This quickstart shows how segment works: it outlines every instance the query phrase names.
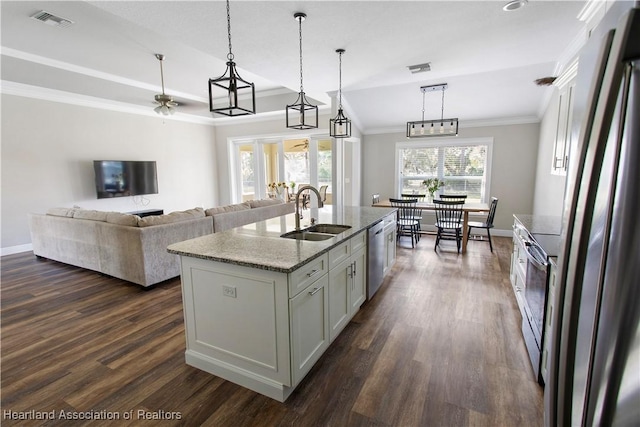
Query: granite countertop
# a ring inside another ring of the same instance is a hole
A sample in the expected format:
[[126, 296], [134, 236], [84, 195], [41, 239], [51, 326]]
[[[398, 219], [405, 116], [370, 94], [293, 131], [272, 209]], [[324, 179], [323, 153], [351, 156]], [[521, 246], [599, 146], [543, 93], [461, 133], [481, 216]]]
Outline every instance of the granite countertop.
[[294, 213], [258, 222], [226, 231], [212, 234], [169, 245], [168, 252], [179, 255], [281, 272], [290, 273], [336, 246], [343, 241], [381, 221], [386, 216], [394, 212], [396, 208], [364, 207], [343, 207], [329, 206], [322, 208], [314, 208], [302, 210], [303, 218], [300, 222], [300, 228], [309, 227], [311, 217], [316, 218], [316, 224], [338, 224], [349, 225], [353, 227], [325, 241], [310, 241], [283, 238], [279, 235], [295, 230], [295, 217]]

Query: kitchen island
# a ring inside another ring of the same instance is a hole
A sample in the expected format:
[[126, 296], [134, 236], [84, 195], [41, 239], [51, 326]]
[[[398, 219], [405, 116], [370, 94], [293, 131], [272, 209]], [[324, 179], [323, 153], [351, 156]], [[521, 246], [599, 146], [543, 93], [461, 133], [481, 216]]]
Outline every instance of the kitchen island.
[[295, 231], [295, 213], [170, 245], [167, 251], [180, 255], [182, 287], [187, 346], [185, 358], [188, 364], [280, 401], [284, 401], [291, 393], [359, 309], [366, 296], [366, 273], [367, 229], [394, 213], [396, 209], [361, 207], [333, 207], [303, 210], [302, 228], [309, 227], [312, 216], [320, 224], [338, 224], [350, 227], [324, 240], [318, 241], [283, 238], [282, 234]]

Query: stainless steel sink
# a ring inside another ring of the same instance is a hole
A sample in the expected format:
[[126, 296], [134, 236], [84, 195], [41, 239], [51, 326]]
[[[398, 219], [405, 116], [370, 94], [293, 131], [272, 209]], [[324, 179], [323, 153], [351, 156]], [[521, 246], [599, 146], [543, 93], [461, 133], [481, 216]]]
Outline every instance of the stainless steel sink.
[[286, 238], [299, 240], [316, 241], [321, 241], [329, 239], [334, 237], [336, 235], [325, 233], [303, 230], [299, 231], [294, 231], [283, 234], [281, 237]]
[[351, 228], [352, 227], [347, 225], [331, 224], [316, 224], [304, 230], [312, 232], [324, 233], [333, 234], [339, 234]]

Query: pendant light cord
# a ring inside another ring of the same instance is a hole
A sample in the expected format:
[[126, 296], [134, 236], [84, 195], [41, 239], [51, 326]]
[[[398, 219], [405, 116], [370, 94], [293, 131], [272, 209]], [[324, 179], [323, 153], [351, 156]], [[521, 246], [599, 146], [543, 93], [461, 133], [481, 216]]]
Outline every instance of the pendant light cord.
[[226, 4], [227, 14], [228, 37], [229, 54], [227, 56], [228, 60], [233, 61], [234, 57], [232, 53], [231, 34], [230, 13], [230, 7], [229, 0], [227, 0]]
[[303, 18], [304, 17], [300, 16], [297, 18], [299, 22], [299, 43], [300, 65], [300, 93], [304, 92], [303, 87], [303, 63], [302, 42], [302, 24]]
[[341, 100], [342, 100], [341, 81], [341, 76], [342, 60], [342, 56], [343, 52], [339, 52], [339, 107], [340, 111], [342, 109], [342, 105]]
[[[423, 98], [422, 115], [422, 122], [424, 122], [425, 112], [425, 98], [426, 90], [424, 89], [422, 90], [423, 94]], [[424, 123], [421, 125], [424, 126]]]
[[445, 88], [443, 85], [442, 92], [442, 97], [441, 114], [441, 122], [443, 122], [444, 112], [444, 102], [445, 92]]

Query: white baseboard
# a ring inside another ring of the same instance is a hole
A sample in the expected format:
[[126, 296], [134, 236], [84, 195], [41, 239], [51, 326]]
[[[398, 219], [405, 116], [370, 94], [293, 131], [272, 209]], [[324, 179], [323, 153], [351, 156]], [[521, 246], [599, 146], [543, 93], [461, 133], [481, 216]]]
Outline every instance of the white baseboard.
[[26, 244], [24, 245], [20, 245], [3, 248], [0, 249], [0, 256], [10, 255], [13, 254], [24, 252], [32, 251], [33, 249], [32, 244]]

